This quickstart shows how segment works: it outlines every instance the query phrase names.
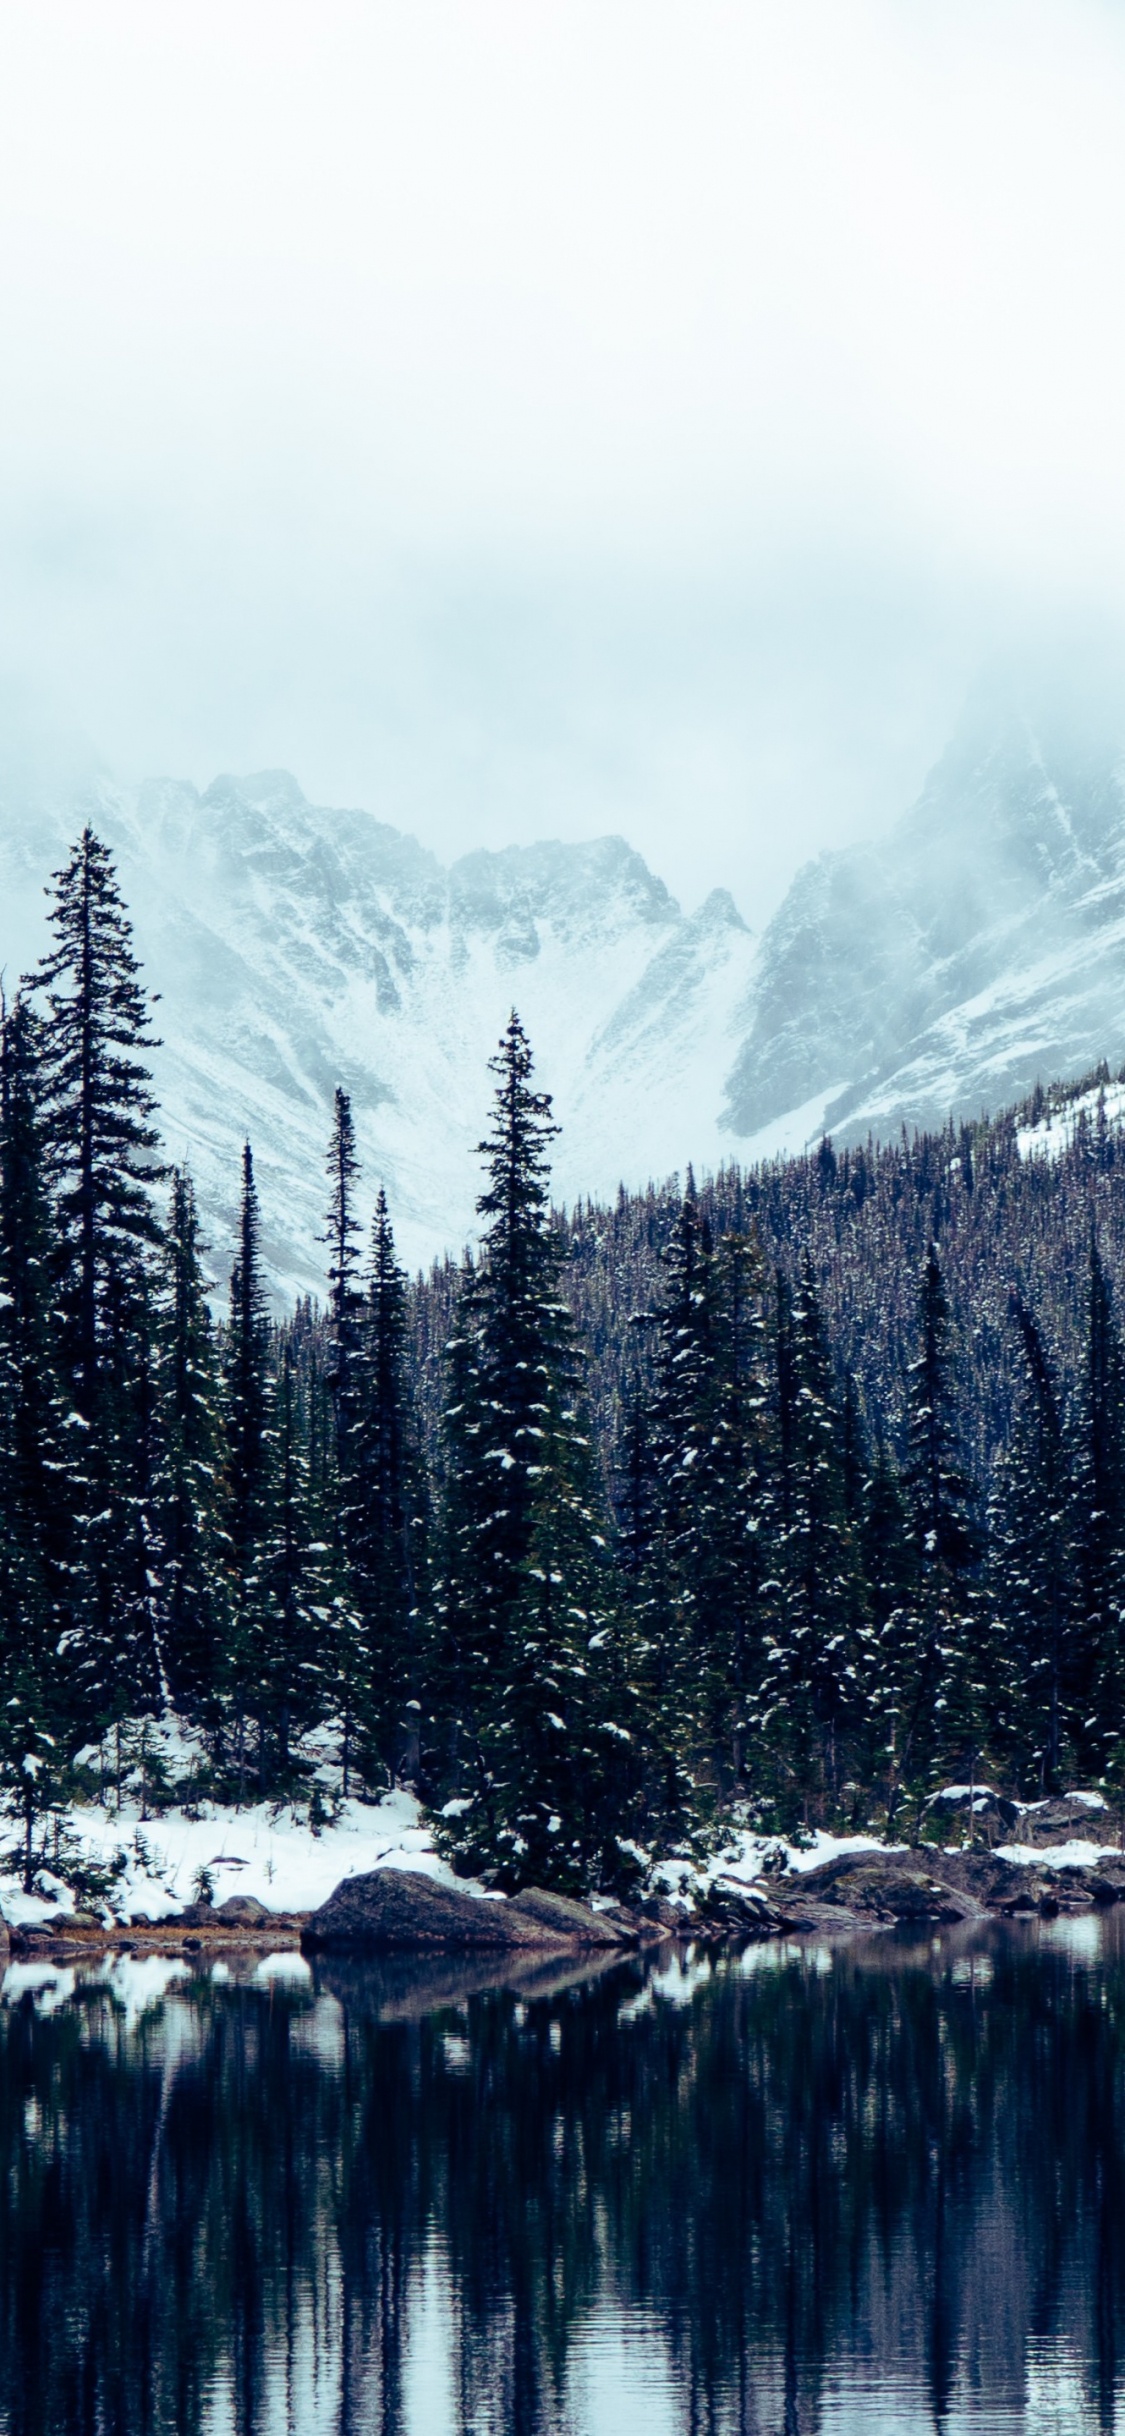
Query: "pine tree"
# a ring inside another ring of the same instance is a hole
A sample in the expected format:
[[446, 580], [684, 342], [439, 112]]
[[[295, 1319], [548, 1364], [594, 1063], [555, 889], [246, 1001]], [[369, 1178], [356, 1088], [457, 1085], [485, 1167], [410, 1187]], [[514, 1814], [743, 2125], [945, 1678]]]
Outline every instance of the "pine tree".
[[[332, 1677], [333, 1627], [330, 1550], [318, 1536], [311, 1489], [307, 1422], [303, 1418], [291, 1330], [285, 1332], [272, 1400], [272, 1490], [261, 1555], [261, 1599], [268, 1626], [262, 1637], [262, 1678], [260, 1708], [264, 1746], [258, 1763], [263, 1780], [284, 1786], [290, 1777], [293, 1739], [330, 1705], [335, 1687]], [[319, 1392], [320, 1381], [313, 1379], [312, 1393]]]
[[370, 1755], [392, 1780], [402, 1760], [417, 1765], [418, 1709], [408, 1705], [416, 1695], [416, 1614], [425, 1529], [407, 1384], [407, 1280], [397, 1260], [385, 1192], [380, 1188], [373, 1222], [367, 1296], [361, 1314], [360, 1385], [355, 1435], [354, 1496], [351, 1547], [354, 1588], [363, 1619], [366, 1669], [365, 1742]]
[[805, 1802], [820, 1797], [834, 1812], [863, 1712], [862, 1664], [866, 1641], [857, 1547], [849, 1513], [843, 1425], [837, 1406], [819, 1298], [810, 1260], [806, 1254], [797, 1293], [778, 1292], [778, 1462], [772, 1502], [775, 1543], [774, 1625], [767, 1641], [763, 1723]]
[[6, 1688], [0, 1702], [0, 1769], [25, 1818], [25, 1879], [31, 1878], [33, 1824], [49, 1792], [70, 1720], [59, 1643], [66, 1643], [74, 1596], [69, 1562], [75, 1485], [67, 1432], [54, 1361], [51, 1222], [43, 1174], [42, 1136], [38, 1110], [34, 1020], [26, 1001], [0, 1008], [0, 1675]]
[[999, 1649], [997, 1672], [997, 1737], [1022, 1786], [1040, 1795], [1059, 1790], [1064, 1754], [1073, 1737], [1075, 1681], [1075, 1587], [1072, 1534], [1074, 1485], [1061, 1401], [1052, 1365], [1037, 1321], [1019, 1293], [1012, 1293], [1011, 1318], [1024, 1356], [1025, 1380], [1009, 1449], [997, 1463], [989, 1522], [989, 1570]]
[[315, 1567], [317, 1592], [312, 1611], [317, 1630], [309, 1667], [321, 1686], [322, 1714], [337, 1730], [343, 1796], [349, 1798], [357, 1755], [363, 1744], [368, 1692], [367, 1646], [355, 1593], [354, 1575], [342, 1543], [331, 1385], [331, 1351], [314, 1335], [307, 1349], [304, 1396], [310, 1540], [309, 1553]]
[[963, 1465], [955, 1398], [955, 1368], [950, 1310], [936, 1244], [931, 1241], [924, 1264], [919, 1295], [919, 1352], [909, 1371], [909, 1458], [905, 1477], [912, 1504], [918, 1569], [916, 1606], [901, 1646], [905, 1694], [899, 1777], [922, 1786], [941, 1758], [956, 1764], [972, 1763], [982, 1740], [988, 1688], [988, 1653], [984, 1650], [975, 1580], [982, 1547], [975, 1512], [977, 1492]]
[[709, 1235], [702, 1225], [691, 1169], [663, 1260], [663, 1294], [647, 1320], [654, 1339], [655, 1382], [648, 1424], [656, 1487], [656, 1527], [643, 1580], [643, 1629], [639, 1651], [649, 1765], [649, 1808], [660, 1840], [681, 1841], [693, 1817], [701, 1763], [708, 1773], [716, 1718], [716, 1652], [709, 1644], [713, 1602], [699, 1599], [705, 1578], [702, 1552], [708, 1498], [701, 1465], [710, 1445], [714, 1383], [714, 1265]]
[[477, 1207], [486, 1224], [480, 1263], [465, 1285], [453, 1358], [456, 1393], [448, 1414], [451, 1581], [445, 1591], [445, 1623], [459, 1634], [458, 1671], [468, 1702], [461, 1724], [462, 1747], [472, 1761], [473, 1814], [465, 1842], [499, 1862], [508, 1877], [580, 1884], [592, 1869], [613, 1867], [605, 1848], [605, 1791], [612, 1749], [617, 1764], [628, 1727], [597, 1713], [602, 1657], [611, 1625], [602, 1603], [603, 1561], [592, 1503], [590, 1450], [578, 1409], [580, 1361], [571, 1318], [559, 1294], [560, 1249], [549, 1214], [547, 1146], [555, 1133], [548, 1096], [532, 1088], [532, 1053], [514, 1012], [491, 1068], [498, 1081], [492, 1127], [481, 1147], [489, 1179]]
[[[743, 1780], [753, 1690], [760, 1671], [762, 1636], [762, 1477], [764, 1394], [762, 1366], [764, 1264], [753, 1238], [734, 1228], [713, 1248], [690, 1177], [665, 1260], [666, 1295], [654, 1314], [656, 1383], [652, 1417], [659, 1525], [650, 1560], [650, 1697], [670, 1745], [678, 1742], [690, 1767], [720, 1796]], [[681, 1802], [690, 1778], [669, 1777]]]
[[152, 1191], [161, 1176], [155, 1099], [142, 1055], [159, 1045], [149, 1032], [149, 997], [141, 985], [128, 919], [108, 851], [87, 825], [65, 869], [56, 875], [51, 916], [56, 941], [27, 984], [45, 1002], [40, 1051], [45, 1138], [62, 1249], [61, 1304], [66, 1352], [79, 1411], [89, 1423], [95, 1422], [110, 1299], [123, 1279], [131, 1284], [161, 1240]]
[[75, 1465], [74, 1567], [70, 1659], [87, 1725], [120, 1710], [122, 1702], [156, 1681], [147, 1577], [153, 1538], [148, 1462], [151, 1451], [149, 1310], [151, 1282], [161, 1237], [152, 1191], [161, 1178], [154, 1097], [143, 1055], [157, 1045], [149, 1030], [149, 997], [142, 986], [127, 916], [108, 851], [88, 826], [55, 882], [51, 921], [56, 941], [27, 984], [46, 1007], [38, 1025], [42, 1118], [56, 1242], [61, 1365], [82, 1437], [82, 1466]]
[[361, 1399], [359, 1368], [362, 1297], [359, 1281], [361, 1225], [354, 1209], [359, 1170], [349, 1095], [338, 1086], [334, 1098], [333, 1128], [327, 1161], [331, 1192], [324, 1240], [328, 1248], [329, 1318], [331, 1353], [328, 1383], [333, 1409], [338, 1512], [342, 1545], [349, 1554], [355, 1526], [356, 1437]]
[[900, 1475], [880, 1429], [877, 1434], [863, 1486], [860, 1532], [861, 1563], [871, 1646], [864, 1782], [882, 1791], [892, 1811], [899, 1786], [902, 1748], [908, 1727], [915, 1684], [918, 1560], [912, 1520]]
[[243, 1149], [238, 1252], [231, 1274], [226, 1387], [227, 1441], [227, 1528], [229, 1533], [234, 1610], [231, 1676], [240, 1798], [245, 1781], [247, 1716], [257, 1715], [261, 1731], [268, 1634], [263, 1568], [272, 1481], [269, 1380], [270, 1333], [260, 1261], [260, 1219], [250, 1142]]
[[1082, 1757], [1101, 1765], [1125, 1741], [1125, 1687], [1122, 1683], [1123, 1638], [1122, 1615], [1125, 1581], [1125, 1362], [1113, 1311], [1111, 1291], [1094, 1228], [1090, 1229], [1086, 1345], [1080, 1409], [1080, 1439], [1077, 1466], [1077, 1565], [1081, 1624], [1075, 1686], [1079, 1745]]
[[217, 1725], [223, 1689], [230, 1613], [229, 1543], [224, 1522], [223, 1426], [218, 1355], [206, 1295], [202, 1245], [192, 1180], [185, 1169], [173, 1173], [162, 1296], [160, 1347], [163, 1447], [158, 1487], [166, 1660], [173, 1701]]

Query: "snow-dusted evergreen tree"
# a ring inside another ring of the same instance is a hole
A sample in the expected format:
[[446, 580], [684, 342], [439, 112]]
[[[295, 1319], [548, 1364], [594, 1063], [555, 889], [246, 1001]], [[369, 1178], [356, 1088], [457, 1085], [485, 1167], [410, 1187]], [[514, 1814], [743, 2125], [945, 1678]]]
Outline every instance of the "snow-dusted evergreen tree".
[[417, 1766], [418, 1709], [408, 1706], [416, 1698], [418, 1573], [423, 1560], [424, 1519], [407, 1377], [407, 1280], [397, 1260], [385, 1191], [380, 1187], [373, 1221], [367, 1291], [360, 1317], [360, 1383], [355, 1431], [354, 1492], [351, 1550], [354, 1589], [363, 1619], [367, 1681], [363, 1738], [368, 1757], [392, 1779], [402, 1761]]
[[[333, 1705], [334, 1624], [331, 1550], [319, 1536], [311, 1489], [308, 1432], [291, 1333], [286, 1333], [272, 1393], [272, 1440], [271, 1495], [261, 1554], [261, 1606], [266, 1625], [261, 1637], [262, 1682], [259, 1709], [262, 1733], [258, 1772], [263, 1783], [283, 1787], [290, 1778], [293, 1739]], [[320, 1393], [320, 1381], [312, 1380], [311, 1393]]]
[[1121, 1680], [1125, 1643], [1121, 1612], [1125, 1595], [1125, 1360], [1096, 1229], [1090, 1228], [1086, 1343], [1080, 1407], [1076, 1507], [1076, 1530], [1080, 1624], [1076, 1690], [1079, 1748], [1090, 1764], [1104, 1764], [1125, 1740], [1125, 1683]]
[[648, 1761], [648, 1802], [655, 1829], [667, 1841], [687, 1833], [695, 1806], [699, 1767], [708, 1775], [715, 1704], [714, 1657], [706, 1638], [714, 1616], [706, 1595], [702, 1551], [710, 1479], [703, 1480], [712, 1427], [714, 1295], [713, 1264], [709, 1236], [701, 1229], [694, 1179], [689, 1168], [684, 1193], [662, 1261], [662, 1293], [648, 1320], [653, 1342], [654, 1387], [646, 1434], [654, 1472], [656, 1514], [646, 1561], [632, 1592]]
[[142, 985], [127, 915], [108, 850], [87, 825], [64, 870], [56, 874], [51, 915], [55, 943], [30, 977], [28, 987], [46, 1003], [40, 1026], [41, 1104], [61, 1255], [60, 1298], [64, 1354], [78, 1408], [89, 1424], [96, 1424], [111, 1301], [149, 1269], [161, 1236], [152, 1193], [161, 1176], [155, 1099], [145, 1058], [156, 1045], [148, 1024], [151, 998]]
[[0, 1684], [0, 1774], [24, 1815], [26, 1876], [31, 1877], [33, 1824], [48, 1794], [69, 1728], [81, 1705], [65, 1655], [72, 1610], [71, 1539], [74, 1487], [65, 1412], [56, 1375], [51, 1221], [45, 1186], [36, 1087], [35, 1024], [26, 1001], [0, 1010]]
[[360, 1171], [349, 1094], [337, 1086], [334, 1097], [333, 1124], [327, 1162], [330, 1185], [330, 1198], [324, 1240], [328, 1250], [330, 1361], [327, 1380], [333, 1410], [337, 1510], [342, 1547], [349, 1555], [355, 1531], [357, 1439], [361, 1406], [362, 1228], [355, 1206]]
[[900, 1786], [902, 1749], [914, 1690], [918, 1560], [907, 1495], [881, 1429], [876, 1435], [863, 1484], [860, 1547], [868, 1626], [871, 1634], [871, 1660], [862, 1781], [889, 1797], [892, 1807]]
[[240, 1790], [245, 1783], [247, 1718], [262, 1718], [269, 1623], [263, 1572], [273, 1480], [273, 1450], [270, 1427], [270, 1328], [261, 1273], [259, 1208], [249, 1141], [243, 1149], [238, 1251], [230, 1279], [230, 1313], [226, 1351], [226, 1436], [227, 1530], [229, 1535], [234, 1616], [229, 1677], [235, 1725], [235, 1751]]
[[532, 1053], [514, 1012], [491, 1068], [497, 1083], [491, 1129], [480, 1147], [489, 1179], [477, 1207], [486, 1223], [479, 1266], [469, 1274], [460, 1310], [447, 1413], [451, 1579], [444, 1591], [445, 1627], [458, 1635], [457, 1678], [466, 1695], [466, 1712], [458, 1722], [472, 1807], [464, 1841], [480, 1858], [487, 1854], [511, 1878], [580, 1885], [591, 1867], [613, 1865], [605, 1851], [605, 1781], [629, 1728], [599, 1713], [600, 1651], [612, 1629], [604, 1601], [607, 1572], [595, 1513], [589, 1443], [579, 1408], [581, 1361], [569, 1312], [559, 1293], [560, 1249], [549, 1211], [547, 1146], [555, 1133], [548, 1096], [532, 1088]]
[[214, 1725], [218, 1722], [227, 1662], [231, 1612], [230, 1545], [225, 1523], [224, 1436], [218, 1349], [208, 1306], [201, 1237], [191, 1176], [183, 1168], [173, 1173], [161, 1299], [160, 1380], [163, 1437], [158, 1499], [166, 1666], [174, 1702]]
[[988, 1591], [996, 1648], [994, 1699], [995, 1743], [1023, 1789], [1040, 1796], [1059, 1789], [1064, 1756], [1073, 1746], [1076, 1643], [1076, 1590], [1073, 1543], [1074, 1489], [1071, 1454], [1058, 1385], [1041, 1330], [1022, 1296], [1013, 1292], [1010, 1315], [1023, 1351], [1026, 1375], [1009, 1446], [994, 1468], [989, 1515]]
[[118, 1285], [109, 1298], [105, 1401], [114, 1417], [118, 1522], [115, 1545], [114, 1668], [107, 1690], [107, 1718], [162, 1714], [171, 1698], [165, 1647], [160, 1516], [163, 1431], [159, 1395], [156, 1320], [147, 1277], [142, 1272], [131, 1292]]
[[865, 1715], [864, 1698], [869, 1644], [856, 1539], [848, 1508], [843, 1432], [816, 1283], [807, 1254], [796, 1293], [777, 1295], [778, 1415], [776, 1464], [772, 1497], [773, 1623], [767, 1637], [760, 1726], [788, 1777], [789, 1802], [821, 1799], [835, 1809]]
[[87, 825], [65, 869], [55, 875], [51, 919], [55, 942], [27, 984], [43, 1008], [39, 1023], [40, 1096], [54, 1220], [61, 1367], [84, 1437], [74, 1536], [75, 1638], [71, 1645], [76, 1679], [84, 1682], [87, 1722], [121, 1705], [125, 1685], [151, 1679], [151, 1637], [139, 1620], [146, 1599], [144, 1554], [154, 1543], [149, 1452], [150, 1288], [162, 1235], [152, 1193], [162, 1174], [153, 1092], [144, 1056], [156, 1045], [149, 1028], [150, 997], [142, 985], [127, 915], [108, 851]]
[[919, 1351], [909, 1370], [909, 1452], [905, 1478], [912, 1504], [917, 1562], [916, 1596], [901, 1637], [899, 1659], [904, 1688], [902, 1733], [897, 1778], [922, 1787], [940, 1761], [957, 1766], [970, 1765], [985, 1737], [991, 1652], [986, 1645], [977, 1590], [977, 1573], [981, 1552], [976, 1489], [964, 1465], [957, 1411], [957, 1376], [949, 1304], [936, 1243], [930, 1242], [923, 1266], [918, 1305]]
[[[650, 1739], [663, 1722], [665, 1780], [682, 1808], [692, 1778], [720, 1794], [744, 1780], [753, 1692], [760, 1672], [762, 1637], [762, 1471], [765, 1394], [762, 1374], [764, 1267], [756, 1242], [735, 1226], [714, 1247], [700, 1217], [691, 1174], [665, 1258], [665, 1292], [652, 1318], [656, 1382], [649, 1428], [655, 1470], [656, 1516], [642, 1582], [647, 1617], [645, 1699]], [[678, 1749], [687, 1775], [669, 1774], [669, 1755]]]

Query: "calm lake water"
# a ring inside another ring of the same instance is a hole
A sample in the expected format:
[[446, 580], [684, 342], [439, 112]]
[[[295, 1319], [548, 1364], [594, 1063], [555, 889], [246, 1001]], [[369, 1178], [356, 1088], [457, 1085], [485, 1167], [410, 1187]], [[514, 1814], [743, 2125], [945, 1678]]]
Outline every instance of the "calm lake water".
[[284, 2431], [286, 2436], [571, 2431], [577, 2436], [727, 2432], [1058, 2431], [1125, 2429], [1125, 1941], [1110, 1919], [946, 1934], [929, 1942], [765, 1947], [713, 1967], [690, 1957], [489, 1992], [441, 1971], [317, 1969], [284, 1955], [238, 1970], [119, 1958], [78, 1974], [14, 1965], [0, 2003], [0, 2427], [11, 2432]]

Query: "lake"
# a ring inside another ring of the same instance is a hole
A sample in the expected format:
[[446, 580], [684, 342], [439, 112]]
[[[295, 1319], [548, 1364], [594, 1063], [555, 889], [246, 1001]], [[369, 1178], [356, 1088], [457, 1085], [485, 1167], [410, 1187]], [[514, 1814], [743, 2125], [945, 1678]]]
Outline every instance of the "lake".
[[1125, 1937], [1113, 1915], [1009, 1929], [990, 1924], [904, 1945], [886, 1937], [759, 1947], [713, 1964], [690, 1953], [488, 1990], [443, 1967], [307, 1967], [291, 1954], [231, 1967], [117, 1955], [79, 1972], [13, 1964], [0, 2004], [0, 2428], [120, 2436], [168, 2430], [346, 2436], [547, 2436], [924, 2431], [1064, 2433], [1125, 2427]]

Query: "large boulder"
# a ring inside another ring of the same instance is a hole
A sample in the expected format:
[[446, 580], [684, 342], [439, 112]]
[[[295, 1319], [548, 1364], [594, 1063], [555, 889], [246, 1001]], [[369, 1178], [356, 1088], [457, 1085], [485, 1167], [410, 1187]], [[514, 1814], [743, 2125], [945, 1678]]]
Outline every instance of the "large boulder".
[[387, 1868], [344, 1879], [310, 1919], [302, 1933], [302, 1945], [310, 1950], [355, 1949], [432, 1952], [556, 1947], [576, 1940], [510, 1901], [471, 1896], [420, 1873]]
[[1102, 1800], [1079, 1794], [1071, 1794], [1048, 1798], [1022, 1809], [1009, 1838], [1010, 1842], [1044, 1848], [1077, 1840], [1101, 1846], [1117, 1842], [1119, 1824]]
[[523, 1890], [509, 1901], [508, 1911], [567, 1941], [589, 1946], [625, 1946], [637, 1942], [636, 1934], [631, 1935], [621, 1924], [581, 1903], [556, 1893], [534, 1887]]
[[909, 1923], [949, 1923], [981, 1917], [984, 1907], [973, 1892], [955, 1882], [941, 1863], [945, 1856], [935, 1856], [936, 1867], [919, 1853], [891, 1849], [884, 1851], [861, 1850], [839, 1854], [817, 1868], [799, 1874], [799, 1893], [787, 1884], [778, 1905], [796, 1921], [797, 1912], [812, 1905], [840, 1909], [862, 1919]]
[[214, 1909], [213, 1917], [215, 1924], [225, 1927], [256, 1927], [268, 1923], [273, 1916], [267, 1907], [255, 1897], [244, 1894], [236, 1894], [226, 1899]]

